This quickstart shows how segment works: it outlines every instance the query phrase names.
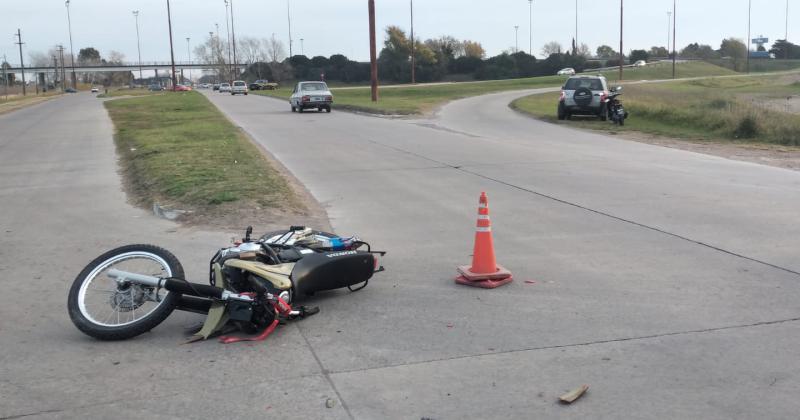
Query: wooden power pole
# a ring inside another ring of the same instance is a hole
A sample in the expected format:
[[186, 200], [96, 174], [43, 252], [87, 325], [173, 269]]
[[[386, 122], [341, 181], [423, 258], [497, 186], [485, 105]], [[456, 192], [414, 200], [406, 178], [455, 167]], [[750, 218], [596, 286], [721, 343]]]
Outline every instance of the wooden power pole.
[[368, 0], [369, 20], [370, 51], [371, 69], [371, 96], [372, 102], [378, 102], [378, 75], [376, 51], [375, 19], [375, 5], [374, 0]]

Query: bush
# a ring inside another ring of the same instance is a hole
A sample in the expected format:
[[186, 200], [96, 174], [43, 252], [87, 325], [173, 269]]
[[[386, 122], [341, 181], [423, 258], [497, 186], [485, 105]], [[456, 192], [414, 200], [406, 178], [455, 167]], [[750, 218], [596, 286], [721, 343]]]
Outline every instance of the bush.
[[753, 115], [749, 115], [742, 118], [734, 131], [734, 135], [736, 138], [749, 139], [755, 138], [759, 133], [759, 127], [756, 119]]

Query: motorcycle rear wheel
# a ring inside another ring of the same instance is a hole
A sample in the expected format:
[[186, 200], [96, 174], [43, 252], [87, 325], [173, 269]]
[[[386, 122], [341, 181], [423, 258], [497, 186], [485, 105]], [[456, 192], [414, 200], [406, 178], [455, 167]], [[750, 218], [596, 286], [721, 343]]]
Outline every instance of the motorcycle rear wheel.
[[68, 302], [68, 309], [71, 320], [79, 330], [92, 337], [103, 340], [122, 340], [134, 337], [150, 330], [165, 320], [175, 308], [180, 297], [179, 293], [132, 284], [120, 285], [103, 274], [112, 267], [162, 278], [184, 278], [184, 271], [178, 259], [171, 252], [153, 245], [137, 244], [123, 246], [104, 253], [88, 264], [75, 279], [69, 293]]

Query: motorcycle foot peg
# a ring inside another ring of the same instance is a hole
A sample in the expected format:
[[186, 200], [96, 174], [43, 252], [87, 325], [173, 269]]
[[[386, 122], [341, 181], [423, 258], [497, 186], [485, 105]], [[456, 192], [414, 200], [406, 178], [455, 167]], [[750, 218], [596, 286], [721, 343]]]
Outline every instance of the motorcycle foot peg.
[[303, 306], [300, 308], [300, 312], [299, 317], [302, 318], [316, 314], [320, 312], [320, 311], [319, 307], [307, 307]]

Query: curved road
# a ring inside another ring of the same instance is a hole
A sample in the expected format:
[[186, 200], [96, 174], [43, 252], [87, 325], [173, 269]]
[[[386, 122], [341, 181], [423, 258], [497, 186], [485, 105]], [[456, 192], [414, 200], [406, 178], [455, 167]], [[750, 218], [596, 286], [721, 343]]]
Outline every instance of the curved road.
[[[111, 124], [99, 100], [87, 94], [73, 95], [0, 116], [0, 273], [2, 277], [0, 332], [0, 418], [183, 418], [228, 417], [372, 419], [383, 418], [794, 418], [798, 410], [800, 338], [800, 263], [793, 255], [800, 242], [795, 210], [800, 204], [800, 173], [616, 139], [531, 120], [507, 109], [507, 102], [528, 90], [454, 101], [433, 118], [410, 120], [378, 118], [341, 112], [292, 114], [287, 103], [266, 97], [207, 94], [216, 105], [286, 165], [325, 207], [340, 234], [355, 233], [390, 253], [383, 262], [388, 268], [359, 293], [333, 292], [316, 296], [322, 314], [284, 327], [263, 344], [222, 346], [213, 341], [181, 347], [182, 329], [200, 319], [193, 314], [177, 314], [150, 333], [123, 343], [102, 343], [83, 336], [69, 322], [64, 304], [71, 279], [90, 259], [112, 246], [133, 242], [160, 243], [177, 253], [191, 278], [203, 278], [208, 256], [232, 234], [181, 228], [128, 205], [117, 176]], [[479, 192], [488, 191], [498, 260], [515, 273], [516, 282], [491, 292], [454, 285], [455, 266], [469, 263]], [[557, 405], [558, 395], [583, 383], [591, 384], [590, 393], [571, 407]], [[324, 407], [328, 397], [336, 401], [335, 408]]]
[[[800, 173], [628, 141], [539, 122], [509, 111], [507, 104], [526, 90], [460, 100], [445, 106], [435, 118], [412, 120], [386, 119], [339, 112], [291, 114], [287, 103], [265, 97], [207, 94], [226, 114], [281, 160], [328, 209], [333, 226], [341, 233], [356, 232], [390, 252], [385, 272], [363, 293], [324, 301], [324, 307], [336, 315], [309, 320], [300, 327], [347, 404], [349, 414], [357, 418], [431, 417], [435, 418], [557, 416], [565, 409], [552, 403], [558, 393], [585, 381], [593, 385], [590, 399], [570, 408], [570, 415], [589, 417], [679, 417], [726, 418], [767, 412], [773, 417], [791, 416], [800, 406], [790, 394], [800, 385], [796, 371], [800, 263], [794, 256], [800, 242], [796, 213], [800, 200]], [[453, 285], [454, 265], [468, 263], [479, 191], [488, 191], [499, 261], [514, 272], [518, 282], [490, 293]]]

